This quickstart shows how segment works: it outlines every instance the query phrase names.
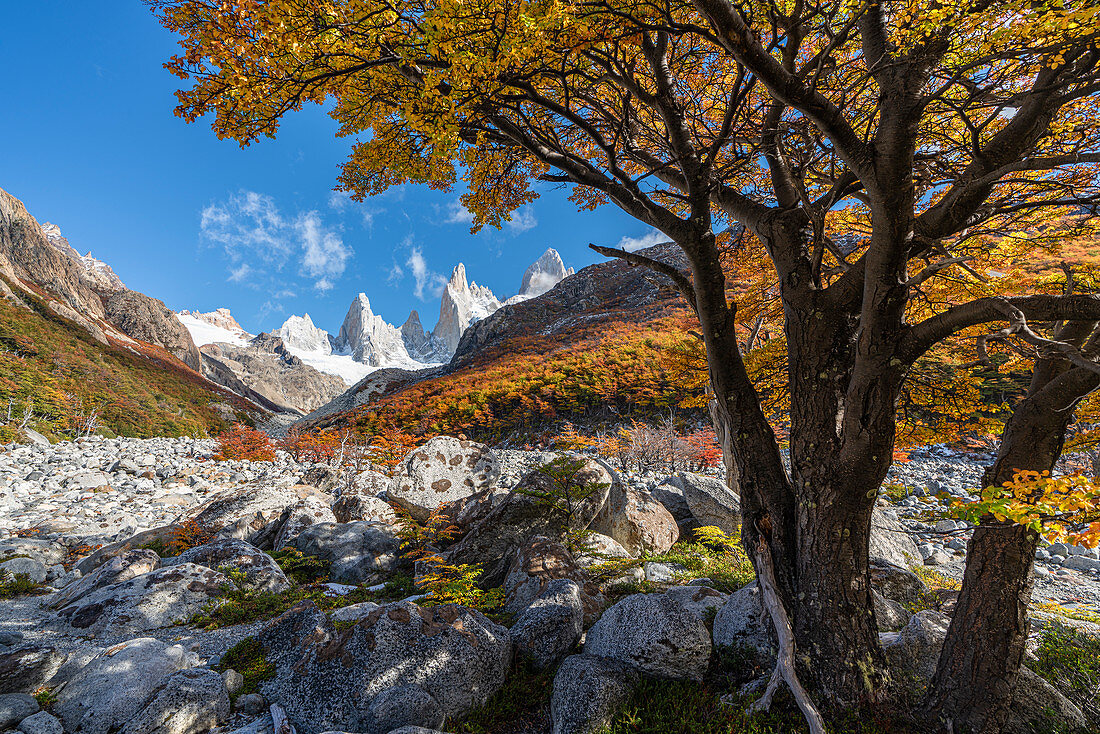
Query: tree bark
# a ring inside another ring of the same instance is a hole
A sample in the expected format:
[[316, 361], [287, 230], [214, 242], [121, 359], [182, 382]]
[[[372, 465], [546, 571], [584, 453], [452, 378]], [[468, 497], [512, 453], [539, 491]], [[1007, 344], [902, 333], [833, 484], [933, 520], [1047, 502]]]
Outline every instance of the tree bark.
[[[1039, 535], [1025, 527], [988, 517], [983, 519], [970, 541], [962, 588], [937, 667], [922, 706], [922, 716], [941, 732], [995, 734], [1001, 731], [1007, 718], [1026, 643], [1029, 623], [1027, 612], [1033, 585], [1033, 561]], [[1067, 428], [1072, 423], [1075, 403], [1100, 383], [1096, 374], [1083, 368], [1069, 369], [1066, 361], [1045, 359], [1037, 361], [1028, 394], [1006, 424], [997, 459], [983, 477], [983, 487], [1002, 486], [1019, 470], [1050, 471], [1061, 454]], [[1085, 335], [1094, 324], [1080, 326]]]

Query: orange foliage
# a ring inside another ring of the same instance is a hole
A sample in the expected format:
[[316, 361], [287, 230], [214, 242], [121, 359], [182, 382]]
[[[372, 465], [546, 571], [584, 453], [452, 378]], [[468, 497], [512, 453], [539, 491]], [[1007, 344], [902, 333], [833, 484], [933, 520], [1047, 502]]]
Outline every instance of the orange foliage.
[[237, 422], [232, 430], [221, 433], [217, 437], [219, 448], [214, 457], [217, 461], [236, 460], [259, 461], [273, 461], [275, 457], [275, 449], [267, 434]]

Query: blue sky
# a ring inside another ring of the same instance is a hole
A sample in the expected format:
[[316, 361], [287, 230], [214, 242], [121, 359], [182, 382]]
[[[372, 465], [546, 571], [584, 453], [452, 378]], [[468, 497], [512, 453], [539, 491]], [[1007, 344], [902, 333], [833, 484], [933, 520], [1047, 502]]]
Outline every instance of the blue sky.
[[177, 49], [174, 40], [138, 0], [82, 1], [42, 0], [7, 4], [0, 41], [0, 141], [0, 187], [22, 200], [37, 220], [56, 223], [75, 248], [108, 262], [128, 286], [161, 299], [173, 310], [229, 307], [244, 327], [253, 332], [275, 328], [289, 315], [308, 312], [318, 325], [335, 333], [355, 293], [367, 292], [376, 313], [399, 325], [415, 307], [429, 329], [438, 316], [438, 287], [457, 262], [465, 262], [468, 275], [503, 298], [516, 293], [524, 269], [550, 245], [577, 269], [598, 259], [586, 248], [589, 242], [614, 246], [626, 238], [647, 238], [653, 231], [611, 207], [581, 213], [566, 199], [567, 191], [548, 187], [538, 201], [520, 212], [512, 226], [472, 235], [457, 202], [458, 192], [434, 192], [422, 187], [402, 187], [359, 205], [331, 191], [352, 141], [333, 137], [335, 126], [319, 107], [309, 108], [287, 119], [277, 140], [266, 140], [242, 150], [234, 141], [218, 141], [204, 121], [188, 125], [174, 116], [176, 80], [160, 66]]

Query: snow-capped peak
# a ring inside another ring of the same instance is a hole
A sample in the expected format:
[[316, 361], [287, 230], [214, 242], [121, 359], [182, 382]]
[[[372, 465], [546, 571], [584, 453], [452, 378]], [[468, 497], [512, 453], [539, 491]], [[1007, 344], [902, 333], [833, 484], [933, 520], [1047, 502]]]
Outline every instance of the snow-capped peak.
[[226, 343], [241, 346], [245, 345], [253, 336], [245, 331], [226, 308], [220, 308], [214, 311], [206, 313], [185, 310], [176, 314], [177, 318], [188, 330], [193, 340], [197, 346], [216, 343]]
[[88, 283], [94, 288], [101, 291], [112, 292], [125, 290], [125, 286], [109, 265], [93, 256], [91, 250], [85, 255], [80, 255], [62, 234], [59, 226], [50, 222], [46, 222], [41, 225], [41, 230], [47, 241], [65, 255], [80, 264], [84, 271]]
[[331, 338], [325, 330], [315, 327], [308, 313], [301, 317], [291, 315], [275, 333], [293, 353], [297, 350], [325, 354], [331, 353], [332, 349]]
[[552, 248], [548, 248], [544, 254], [525, 270], [519, 292], [507, 300], [506, 305], [530, 299], [543, 294], [551, 289], [558, 283], [574, 273], [573, 268], [566, 268], [558, 252]]
[[489, 288], [467, 280], [464, 264], [460, 263], [455, 267], [442, 295], [439, 320], [431, 335], [445, 346], [447, 356], [453, 355], [464, 331], [472, 323], [485, 318], [500, 308], [501, 304]]
[[336, 341], [336, 347], [344, 353], [352, 355], [355, 360], [371, 366], [381, 366], [408, 365], [414, 363], [406, 348], [400, 331], [372, 311], [368, 297], [363, 293], [359, 293], [351, 305], [345, 318]]

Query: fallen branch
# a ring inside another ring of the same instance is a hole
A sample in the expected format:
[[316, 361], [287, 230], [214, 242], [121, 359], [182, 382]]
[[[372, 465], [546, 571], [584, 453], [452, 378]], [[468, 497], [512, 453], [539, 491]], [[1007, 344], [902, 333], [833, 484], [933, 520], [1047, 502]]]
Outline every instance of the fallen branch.
[[277, 704], [270, 705], [270, 712], [272, 717], [274, 734], [296, 734], [295, 729], [289, 720], [284, 709]]
[[786, 682], [809, 726], [811, 734], [826, 734], [822, 717], [798, 678], [795, 666], [795, 645], [793, 629], [786, 611], [779, 597], [772, 558], [765, 538], [761, 536], [755, 557], [757, 564], [757, 579], [765, 609], [767, 609], [777, 634], [779, 646], [776, 664], [764, 695], [748, 708], [749, 713], [768, 710], [781, 681]]

